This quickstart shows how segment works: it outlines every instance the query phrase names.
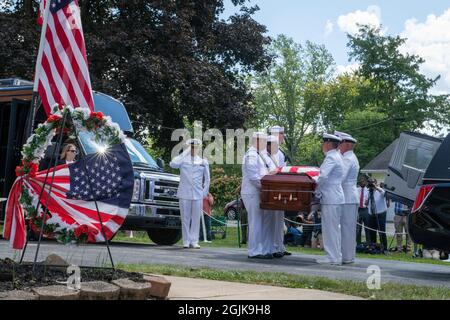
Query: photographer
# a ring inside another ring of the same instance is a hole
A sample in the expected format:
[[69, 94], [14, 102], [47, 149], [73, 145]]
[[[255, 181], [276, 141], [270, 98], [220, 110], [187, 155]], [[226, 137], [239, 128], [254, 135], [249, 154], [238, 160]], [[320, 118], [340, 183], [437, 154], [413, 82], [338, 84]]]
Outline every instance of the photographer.
[[[376, 179], [369, 178], [367, 187], [369, 191], [369, 196], [367, 202], [367, 207], [369, 211], [368, 227], [378, 231], [383, 253], [387, 248], [386, 225], [387, 205], [385, 195], [385, 191], [378, 186]], [[370, 241], [375, 245], [377, 241], [377, 232], [369, 229]]]

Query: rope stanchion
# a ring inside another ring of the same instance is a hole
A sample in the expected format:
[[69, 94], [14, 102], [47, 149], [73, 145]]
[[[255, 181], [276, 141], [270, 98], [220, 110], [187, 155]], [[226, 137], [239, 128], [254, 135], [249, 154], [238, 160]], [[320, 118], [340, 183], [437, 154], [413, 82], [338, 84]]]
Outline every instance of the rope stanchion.
[[[210, 216], [211, 218], [212, 219], [219, 223], [223, 224], [224, 225], [228, 224], [227, 223], [217, 219], [212, 216]], [[246, 226], [249, 224], [241, 224], [241, 226]]]
[[[356, 224], [368, 230], [369, 230], [381, 233], [385, 233], [385, 234], [394, 236], [397, 235], [408, 235], [408, 233], [401, 233], [393, 232], [395, 233], [390, 233], [383, 231], [377, 230], [363, 225], [357, 222]], [[296, 221], [290, 220], [286, 218], [284, 220], [298, 225], [315, 226], [319, 226], [322, 224], [316, 224], [300, 223]]]
[[314, 224], [304, 223], [300, 223], [296, 221], [291, 220], [286, 218], [284, 218], [284, 220], [298, 225], [314, 226], [319, 226], [322, 224]]

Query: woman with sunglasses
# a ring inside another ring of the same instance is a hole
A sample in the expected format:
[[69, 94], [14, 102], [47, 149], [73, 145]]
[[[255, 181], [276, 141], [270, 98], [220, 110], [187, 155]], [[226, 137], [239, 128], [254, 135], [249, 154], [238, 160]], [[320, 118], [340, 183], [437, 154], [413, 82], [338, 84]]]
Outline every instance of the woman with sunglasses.
[[66, 144], [63, 148], [60, 157], [60, 163], [58, 164], [70, 164], [74, 162], [75, 162], [75, 158], [78, 152], [77, 153], [77, 148], [74, 144], [70, 143], [68, 144]]

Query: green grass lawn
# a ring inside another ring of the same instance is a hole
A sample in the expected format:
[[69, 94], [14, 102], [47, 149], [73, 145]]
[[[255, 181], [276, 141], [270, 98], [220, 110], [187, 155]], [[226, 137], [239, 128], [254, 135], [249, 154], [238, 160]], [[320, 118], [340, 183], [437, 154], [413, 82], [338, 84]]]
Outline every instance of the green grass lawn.
[[[445, 265], [450, 266], [450, 263], [436, 260], [419, 258], [413, 258], [411, 253], [405, 253], [389, 252], [388, 254], [384, 255], [357, 254], [357, 258], [366, 258], [392, 260], [411, 262], [434, 264]], [[203, 247], [222, 247], [239, 248], [237, 228], [228, 226], [225, 239], [217, 238], [210, 243], [206, 243], [200, 240], [200, 245]], [[133, 239], [127, 236], [124, 231], [121, 231], [115, 236], [114, 241], [119, 241], [143, 243], [152, 243], [145, 232], [133, 232], [134, 236]], [[297, 247], [291, 246], [287, 247], [288, 251], [293, 252], [320, 255], [324, 255], [323, 250], [316, 249]], [[388, 244], [392, 240], [392, 236], [388, 238]], [[246, 245], [241, 245], [241, 248], [246, 248]], [[177, 244], [181, 245], [181, 241]]]
[[293, 275], [282, 273], [276, 273], [245, 271], [225, 271], [206, 268], [192, 268], [179, 266], [159, 265], [128, 265], [120, 264], [118, 268], [128, 271], [140, 272], [193, 278], [197, 278], [255, 284], [268, 285], [290, 288], [315, 289], [351, 295], [376, 300], [446, 300], [450, 299], [450, 288], [438, 288], [392, 283], [381, 284], [381, 290], [369, 290], [364, 282], [360, 282], [345, 280], [335, 280], [322, 277], [297, 275]]

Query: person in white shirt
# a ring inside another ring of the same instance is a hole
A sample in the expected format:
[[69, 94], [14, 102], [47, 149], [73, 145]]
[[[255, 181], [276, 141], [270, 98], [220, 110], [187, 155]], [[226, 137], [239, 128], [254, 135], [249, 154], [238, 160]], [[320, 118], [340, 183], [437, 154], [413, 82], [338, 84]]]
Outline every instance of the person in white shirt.
[[182, 239], [184, 248], [194, 248], [199, 249], [199, 230], [203, 204], [203, 200], [209, 193], [210, 180], [209, 165], [207, 160], [203, 159], [199, 156], [201, 145], [201, 141], [197, 139], [189, 139], [186, 143], [188, 147], [183, 153], [173, 159], [170, 163], [170, 167], [176, 169], [180, 169], [180, 181], [177, 193], [179, 200], [182, 223]]
[[270, 219], [270, 213], [260, 208], [261, 179], [270, 172], [270, 162], [266, 160], [267, 134], [260, 132], [255, 132], [252, 137], [252, 145], [243, 157], [242, 173], [241, 196], [248, 215], [248, 258], [273, 259], [272, 250], [273, 239], [271, 231], [271, 226], [267, 223]]
[[384, 190], [378, 186], [376, 178], [371, 181], [368, 181], [369, 193], [367, 204], [369, 214], [369, 236], [371, 243], [377, 243], [377, 231], [370, 230], [371, 229], [378, 230], [380, 240], [382, 247], [382, 251], [386, 251], [387, 249], [386, 224], [387, 204]]
[[325, 133], [322, 138], [323, 142], [322, 146], [322, 150], [325, 154], [325, 158], [321, 166], [316, 188], [316, 197], [320, 200], [322, 215], [322, 232], [324, 248], [327, 255], [326, 259], [318, 259], [317, 262], [323, 264], [342, 265], [341, 240], [341, 233], [339, 228], [342, 211], [342, 208], [345, 202], [345, 198], [342, 186], [344, 174], [344, 167], [342, 155], [337, 149], [342, 139], [334, 135]]
[[362, 225], [364, 225], [364, 230], [366, 242], [370, 243], [370, 236], [368, 228], [369, 222], [369, 217], [367, 205], [366, 205], [368, 201], [369, 193], [367, 186], [367, 182], [365, 178], [361, 178], [359, 182], [359, 187], [357, 188], [358, 198], [358, 219], [356, 239], [357, 245], [360, 245], [362, 242]]
[[347, 134], [342, 132], [335, 132], [335, 135], [342, 139], [338, 149], [339, 149], [343, 157], [344, 169], [344, 175], [342, 184], [345, 200], [340, 220], [342, 263], [347, 264], [354, 263], [356, 252], [356, 231], [358, 211], [358, 204], [357, 181], [360, 168], [358, 160], [353, 150], [357, 142], [354, 138]]

